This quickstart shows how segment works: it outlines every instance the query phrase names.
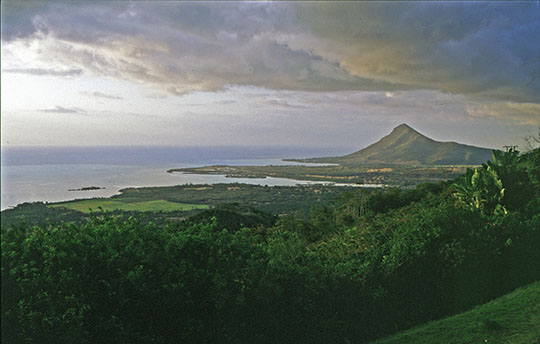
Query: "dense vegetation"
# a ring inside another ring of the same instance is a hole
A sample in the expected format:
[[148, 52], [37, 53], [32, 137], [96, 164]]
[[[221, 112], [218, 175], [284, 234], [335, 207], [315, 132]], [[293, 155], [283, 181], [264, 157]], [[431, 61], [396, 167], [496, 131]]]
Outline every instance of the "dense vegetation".
[[39, 227], [20, 226], [2, 230], [2, 343], [78, 342], [167, 343], [336, 343], [363, 342], [382, 337], [427, 321], [466, 310], [540, 278], [540, 153], [538, 149], [528, 154], [496, 153], [492, 162], [453, 181], [421, 185], [414, 189], [369, 193], [358, 189], [345, 193], [330, 204], [314, 207], [309, 217], [289, 215], [276, 218], [251, 208], [228, 206], [205, 211], [185, 221], [156, 223], [132, 217], [99, 214], [80, 224], [46, 224]]
[[3, 210], [1, 213], [1, 223], [2, 233], [9, 228], [14, 226], [25, 225], [31, 226], [38, 225], [43, 225], [48, 223], [71, 222], [82, 223], [86, 218], [83, 213], [63, 207], [57, 208], [48, 207], [44, 202], [28, 202], [17, 205], [15, 208]]

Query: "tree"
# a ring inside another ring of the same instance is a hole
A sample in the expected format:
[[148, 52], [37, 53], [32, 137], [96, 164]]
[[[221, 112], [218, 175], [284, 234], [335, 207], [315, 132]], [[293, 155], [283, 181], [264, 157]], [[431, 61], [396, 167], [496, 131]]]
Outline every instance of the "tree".
[[540, 148], [540, 127], [538, 127], [538, 132], [536, 135], [530, 134], [524, 138], [525, 144], [525, 148], [529, 151], [531, 151], [535, 149]]
[[485, 215], [507, 213], [502, 203], [505, 191], [503, 184], [496, 171], [490, 166], [484, 166], [484, 167], [472, 170], [468, 169], [465, 175], [461, 178], [459, 182], [454, 184], [456, 191], [455, 195], [460, 201], [469, 206], [478, 210]]

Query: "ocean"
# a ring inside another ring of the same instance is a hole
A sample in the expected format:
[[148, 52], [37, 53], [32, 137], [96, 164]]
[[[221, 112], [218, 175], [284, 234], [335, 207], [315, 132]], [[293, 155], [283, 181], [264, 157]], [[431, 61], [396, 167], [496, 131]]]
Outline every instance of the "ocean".
[[[55, 202], [82, 198], [107, 197], [118, 194], [119, 190], [127, 187], [168, 186], [184, 184], [241, 183], [268, 185], [294, 185], [311, 182], [279, 178], [228, 178], [221, 176], [174, 173], [167, 173], [167, 169], [221, 164], [228, 165], [286, 165], [295, 164], [281, 159], [339, 155], [349, 152], [341, 148], [271, 147], [205, 147], [201, 146], [189, 147], [116, 147], [2, 147], [1, 162], [1, 210], [7, 209], [24, 202]], [[92, 186], [101, 187], [105, 189], [87, 191], [68, 191]]]

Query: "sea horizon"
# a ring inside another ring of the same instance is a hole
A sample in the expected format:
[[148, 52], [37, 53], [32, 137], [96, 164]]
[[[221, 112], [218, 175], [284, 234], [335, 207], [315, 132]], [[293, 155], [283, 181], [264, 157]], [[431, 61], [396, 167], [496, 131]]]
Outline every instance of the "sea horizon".
[[143, 164], [181, 162], [199, 162], [231, 160], [275, 159], [308, 158], [351, 153], [355, 148], [332, 147], [284, 146], [256, 146], [234, 145], [227, 146], [197, 145], [182, 146], [166, 145], [136, 145], [70, 146], [32, 146], [1, 146], [1, 165], [9, 165], [72, 164], [103, 163], [108, 164]]

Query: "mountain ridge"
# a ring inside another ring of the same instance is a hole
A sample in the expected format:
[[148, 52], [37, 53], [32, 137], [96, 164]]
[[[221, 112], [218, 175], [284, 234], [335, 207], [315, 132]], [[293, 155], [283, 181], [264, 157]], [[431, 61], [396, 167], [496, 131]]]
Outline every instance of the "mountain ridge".
[[296, 160], [295, 161], [323, 163], [368, 164], [390, 164], [413, 165], [478, 165], [485, 162], [491, 158], [492, 150], [475, 146], [462, 144], [455, 142], [442, 142], [434, 140], [422, 134], [405, 123], [402, 123], [393, 129], [391, 133], [385, 136], [378, 141], [362, 149], [347, 155], [336, 157], [327, 157]]

